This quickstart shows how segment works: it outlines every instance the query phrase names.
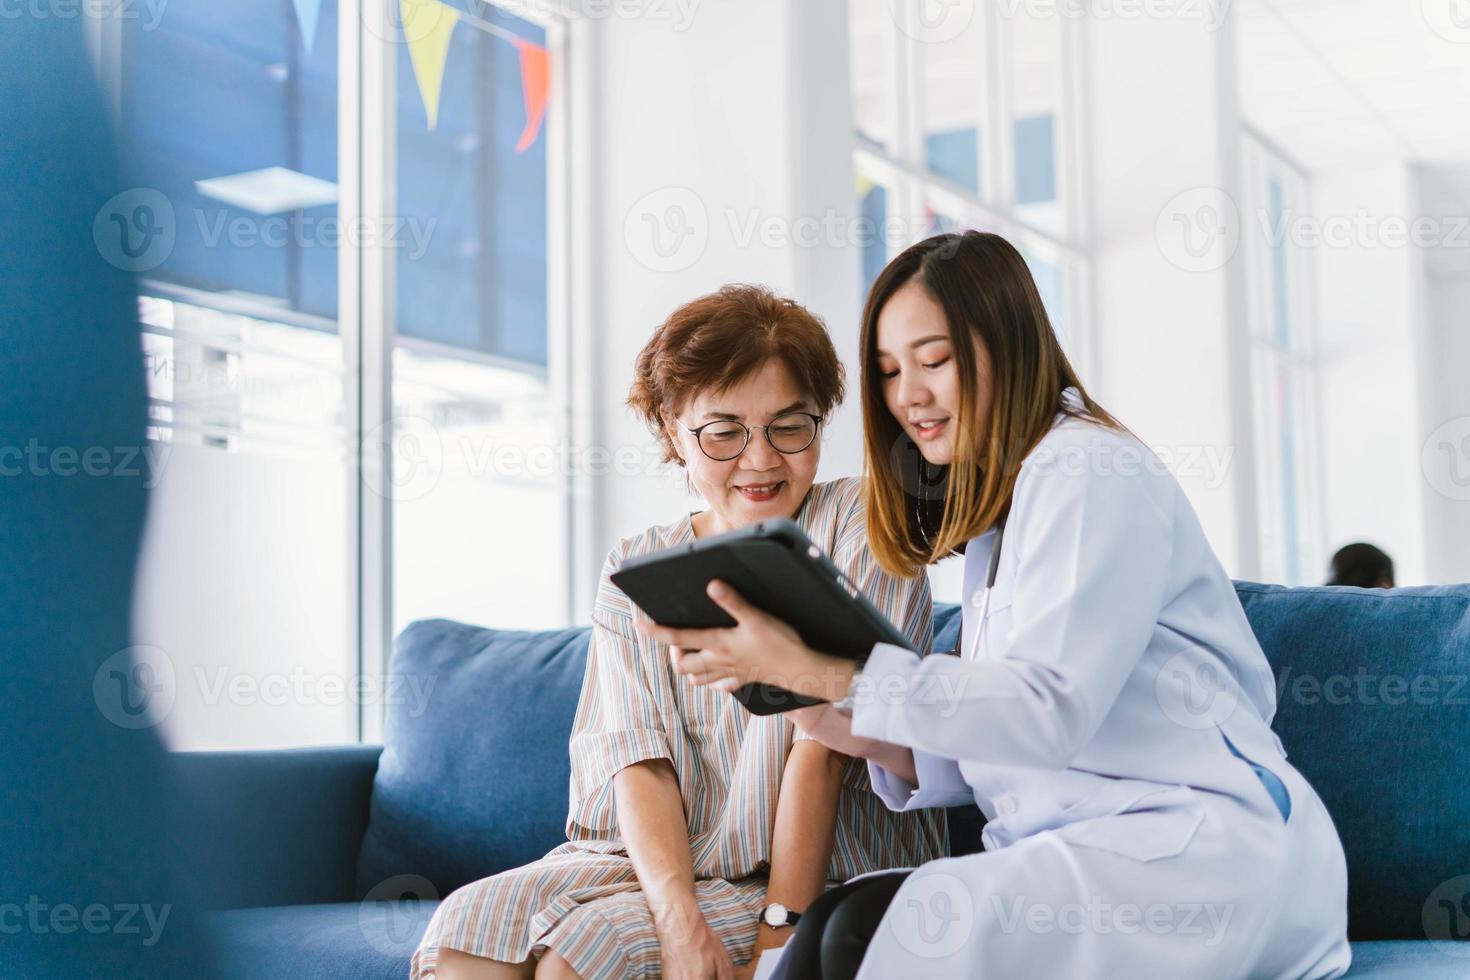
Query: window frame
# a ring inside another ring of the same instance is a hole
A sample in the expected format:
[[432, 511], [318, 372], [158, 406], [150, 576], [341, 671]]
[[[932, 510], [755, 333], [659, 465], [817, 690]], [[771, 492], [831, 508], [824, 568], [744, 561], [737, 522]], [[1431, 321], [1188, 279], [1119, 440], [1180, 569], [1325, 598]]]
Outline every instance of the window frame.
[[[925, 201], [935, 197], [953, 206], [953, 214], [968, 224], [982, 222], [1023, 250], [1061, 264], [1066, 284], [1066, 347], [1078, 370], [1089, 374], [1093, 368], [1091, 266], [1085, 166], [1079, 149], [1085, 141], [1085, 104], [1080, 87], [1085, 68], [1083, 26], [1074, 18], [1058, 17], [1061, 43], [1058, 69], [1062, 96], [1055, 134], [1057, 193], [1066, 223], [1061, 234], [1034, 224], [1014, 205], [1014, 102], [1011, 84], [1013, 22], [994, 4], [976, 4], [977, 29], [984, 60], [979, 82], [982, 108], [980, 193], [927, 169], [925, 157], [923, 79], [918, 25], [905, 29], [891, 19], [885, 26], [892, 46], [893, 136], [891, 149], [854, 138], [854, 180], [866, 179], [887, 188], [887, 221], [905, 229], [922, 230]], [[888, 11], [913, 19], [920, 14], [912, 5], [882, 4]], [[888, 259], [918, 238], [917, 234], [901, 244], [888, 240]], [[852, 4], [850, 0], [848, 36], [850, 44]]]
[[[591, 405], [587, 401], [593, 367], [586, 349], [591, 323], [585, 310], [572, 304], [573, 283], [587, 281], [586, 256], [569, 235], [573, 192], [585, 209], [585, 190], [574, 188], [573, 129], [571, 84], [586, 85], [585, 70], [571, 65], [573, 31], [582, 36], [583, 25], [563, 15], [554, 0], [480, 0], [544, 29], [552, 76], [542, 130], [547, 147], [547, 363], [544, 368], [413, 338], [398, 338], [394, 325], [395, 250], [378, 235], [359, 245], [343, 240], [338, 247], [338, 313], [335, 325], [342, 347], [344, 449], [355, 458], [357, 477], [346, 505], [349, 548], [343, 559], [347, 582], [348, 654], [362, 678], [386, 676], [393, 645], [393, 503], [369, 489], [393, 467], [391, 441], [376, 455], [363, 452], [364, 438], [393, 419], [393, 353], [396, 347], [519, 370], [545, 379], [561, 443], [584, 445]], [[394, 212], [396, 132], [397, 3], [378, 0], [338, 0], [338, 190], [337, 217], [344, 227], [357, 221], [384, 223]], [[585, 473], [560, 474], [560, 507], [566, 518], [560, 547], [568, 572], [561, 604], [568, 624], [587, 597], [581, 584], [591, 537], [592, 499]], [[122, 119], [122, 22], [116, 18], [83, 18], [84, 40], [116, 126]], [[322, 329], [324, 320], [226, 294], [217, 296], [142, 278], [142, 295], [170, 298], [298, 327]], [[357, 699], [357, 738], [362, 743], [382, 740], [384, 704], [374, 699]]]
[[[1260, 573], [1263, 579], [1291, 585], [1316, 584], [1315, 572], [1325, 566], [1326, 517], [1322, 506], [1323, 464], [1321, 433], [1321, 357], [1315, 313], [1315, 271], [1311, 251], [1293, 243], [1288, 235], [1281, 243], [1289, 336], [1284, 346], [1274, 338], [1277, 292], [1274, 248], [1266, 235], [1272, 226], [1269, 188], [1273, 180], [1281, 182], [1285, 210], [1301, 214], [1313, 214], [1310, 174], [1261, 133], [1243, 125], [1241, 144], [1244, 196], [1244, 243], [1247, 285], [1248, 396], [1256, 406], [1253, 417], [1258, 472], [1255, 486]], [[1280, 446], [1288, 421], [1279, 410], [1268, 386], [1283, 373], [1291, 382], [1290, 428], [1293, 444], [1291, 497], [1296, 511], [1289, 515]]]

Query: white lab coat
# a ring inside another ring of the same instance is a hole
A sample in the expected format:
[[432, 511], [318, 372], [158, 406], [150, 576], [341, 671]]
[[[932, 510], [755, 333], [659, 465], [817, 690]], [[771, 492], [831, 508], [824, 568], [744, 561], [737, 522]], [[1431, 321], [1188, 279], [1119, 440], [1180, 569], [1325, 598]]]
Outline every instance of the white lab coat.
[[[859, 980], [971, 978], [1336, 977], [1347, 971], [1346, 870], [1341, 844], [1328, 813], [1269, 728], [1276, 704], [1272, 674], [1232, 587], [1177, 482], [1139, 441], [1125, 434], [1058, 414], [1054, 427], [1022, 464], [983, 630], [979, 612], [994, 530], [970, 542], [965, 557], [964, 657], [918, 656], [897, 646], [876, 646], [854, 690], [853, 733], [913, 748], [919, 785], [870, 763], [873, 787], [893, 810], [976, 802], [987, 818], [984, 853], [935, 861], [917, 870], [898, 893], [870, 946]], [[1254, 770], [1227, 747], [1227, 737], [1243, 756], [1279, 776], [1291, 799], [1286, 821]], [[1078, 405], [1076, 389], [1066, 389], [1065, 402]]]

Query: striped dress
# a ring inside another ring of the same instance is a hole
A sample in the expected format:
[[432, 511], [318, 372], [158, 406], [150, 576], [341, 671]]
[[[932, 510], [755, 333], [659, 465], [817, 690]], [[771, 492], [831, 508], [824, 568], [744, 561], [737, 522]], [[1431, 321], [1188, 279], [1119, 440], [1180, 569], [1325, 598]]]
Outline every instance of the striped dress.
[[[616, 824], [612, 776], [639, 761], [664, 758], [673, 765], [683, 797], [699, 905], [735, 963], [750, 959], [765, 895], [778, 793], [788, 752], [800, 733], [782, 716], [753, 717], [732, 696], [673, 673], [666, 648], [634, 631], [634, 605], [608, 578], [626, 559], [687, 543], [694, 538], [690, 516], [621, 541], [606, 560], [595, 605], [588, 663], [570, 742], [571, 772], [567, 841], [534, 863], [468, 885], [452, 893], [439, 907], [412, 962], [413, 978], [431, 978], [442, 947], [515, 964], [553, 948], [586, 980], [659, 976], [660, 948], [653, 921]], [[844, 479], [813, 486], [793, 519], [921, 650], [927, 650], [933, 626], [927, 579], [903, 580], [883, 572], [868, 549], [859, 480]], [[859, 874], [886, 868], [913, 867], [943, 854], [947, 845], [943, 811], [891, 812], [871, 790], [865, 764], [856, 759], [847, 764], [839, 797], [835, 843], [827, 876], [834, 884]]]

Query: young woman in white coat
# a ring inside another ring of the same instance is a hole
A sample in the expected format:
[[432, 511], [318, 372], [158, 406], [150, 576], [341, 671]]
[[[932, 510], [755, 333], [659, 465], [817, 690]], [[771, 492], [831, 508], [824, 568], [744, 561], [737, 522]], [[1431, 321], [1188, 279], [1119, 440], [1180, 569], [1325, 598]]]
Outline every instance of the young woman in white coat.
[[[975, 802], [986, 816], [982, 852], [852, 881], [813, 903], [787, 947], [782, 972], [793, 978], [1126, 977], [1340, 977], [1348, 968], [1345, 858], [1330, 816], [1269, 727], [1275, 711], [1274, 679], [1229, 580], [1179, 485], [1152, 452], [1085, 393], [1056, 338], [1023, 257], [999, 236], [971, 232], [928, 239], [899, 255], [874, 283], [864, 315], [861, 348], [866, 443], [865, 492], [870, 545], [883, 567], [908, 576], [957, 551], [965, 555], [963, 627], [957, 656], [927, 656], [881, 644], [860, 665], [807, 648], [791, 628], [751, 607], [720, 582], [709, 589], [739, 624], [724, 630], [655, 632], [672, 645], [676, 670], [727, 689], [752, 681], [777, 684], [831, 703], [797, 713], [793, 720], [835, 749], [868, 758], [874, 789], [894, 811]], [[899, 464], [914, 445], [925, 463], [905, 473]]]

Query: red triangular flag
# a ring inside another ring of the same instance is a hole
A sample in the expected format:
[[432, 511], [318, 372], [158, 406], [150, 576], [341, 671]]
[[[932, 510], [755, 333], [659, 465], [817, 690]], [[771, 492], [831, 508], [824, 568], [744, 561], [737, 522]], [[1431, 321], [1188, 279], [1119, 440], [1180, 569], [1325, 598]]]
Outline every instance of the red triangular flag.
[[546, 47], [518, 38], [515, 43], [518, 50], [523, 89], [523, 97], [526, 115], [526, 123], [516, 146], [516, 153], [523, 152], [535, 142], [545, 112], [549, 91], [550, 70], [549, 55]]

